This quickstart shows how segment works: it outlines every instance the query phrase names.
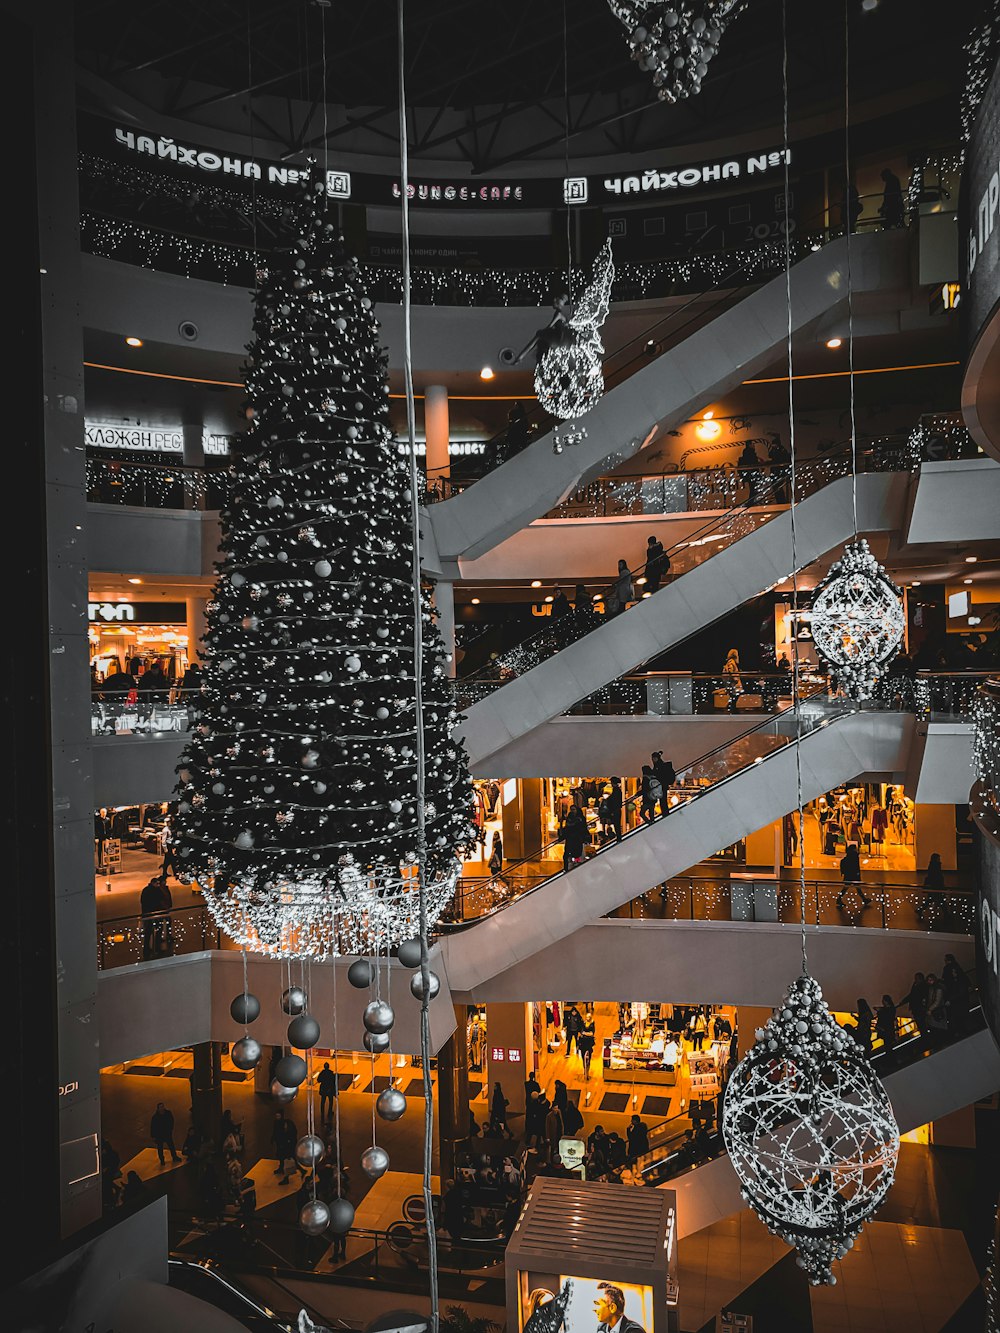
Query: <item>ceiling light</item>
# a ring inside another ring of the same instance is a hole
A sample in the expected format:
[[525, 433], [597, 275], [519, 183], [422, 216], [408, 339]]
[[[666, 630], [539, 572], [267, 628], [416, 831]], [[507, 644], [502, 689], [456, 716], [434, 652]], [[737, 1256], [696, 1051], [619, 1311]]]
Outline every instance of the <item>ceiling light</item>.
[[471, 605], [480, 605], [480, 598], [474, 596], [471, 600]]
[[137, 585], [142, 583], [142, 579], [138, 577], [129, 577], [127, 581], [131, 584]]
[[913, 580], [911, 584], [912, 587], [917, 587], [921, 586], [921, 581], [917, 580]]
[[713, 418], [714, 414], [714, 410], [708, 410], [703, 413], [703, 420], [709, 420]]
[[553, 595], [549, 595], [544, 598], [544, 603], [552, 603], [554, 599]]
[[869, 12], [875, 10], [878, 6], [880, 0], [862, 0], [861, 6], [864, 11]]
[[713, 440], [719, 436], [721, 432], [721, 425], [716, 421], [712, 420], [712, 413], [708, 412], [696, 428], [695, 433], [700, 439], [707, 441]]
[[126, 345], [136, 348], [143, 346], [143, 341], [139, 338], [134, 336], [129, 336], [125, 338]]
[[976, 563], [978, 558], [976, 555], [970, 555], [965, 557], [965, 563]]
[[492, 381], [495, 377], [495, 373], [491, 367], [487, 365], [482, 368], [480, 372], [480, 378], [484, 381]]
[[537, 579], [531, 581], [531, 588], [537, 588], [541, 586], [541, 580]]
[[842, 346], [842, 339], [839, 337], [832, 337], [826, 341], [826, 348], [833, 350]]
[[963, 579], [963, 584], [967, 585], [971, 585], [973, 581], [971, 577]]

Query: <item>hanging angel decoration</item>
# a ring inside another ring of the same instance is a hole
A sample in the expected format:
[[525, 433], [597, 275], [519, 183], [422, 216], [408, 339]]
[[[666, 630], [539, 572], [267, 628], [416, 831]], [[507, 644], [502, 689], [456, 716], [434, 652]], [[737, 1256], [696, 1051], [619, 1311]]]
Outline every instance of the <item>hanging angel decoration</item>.
[[515, 355], [511, 349], [502, 349], [500, 361], [509, 366], [516, 365], [533, 350], [536, 354], [535, 389], [539, 405], [565, 425], [555, 429], [554, 452], [561, 453], [566, 444], [573, 444], [586, 437], [586, 429], [579, 420], [599, 402], [604, 390], [602, 357], [604, 350], [600, 334], [609, 310], [614, 271], [610, 237], [605, 241], [594, 263], [590, 282], [575, 307], [567, 293], [554, 300], [554, 313], [548, 325], [537, 333], [522, 351]]

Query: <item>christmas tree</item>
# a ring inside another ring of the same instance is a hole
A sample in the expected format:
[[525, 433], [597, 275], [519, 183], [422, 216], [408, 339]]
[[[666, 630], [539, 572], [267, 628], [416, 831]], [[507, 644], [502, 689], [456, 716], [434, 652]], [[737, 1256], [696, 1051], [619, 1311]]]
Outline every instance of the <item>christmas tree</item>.
[[[254, 333], [246, 379], [250, 427], [233, 462], [233, 496], [224, 514], [215, 596], [208, 606], [202, 712], [178, 768], [177, 807], [172, 826], [182, 880], [199, 884], [224, 931], [241, 943], [275, 952], [303, 955], [377, 951], [417, 933], [417, 780], [413, 581], [409, 470], [389, 427], [387, 361], [371, 302], [327, 212], [324, 186], [315, 181], [286, 216], [284, 233], [255, 298]], [[451, 735], [456, 722], [442, 642], [423, 593], [423, 701], [426, 764], [426, 853], [422, 871], [432, 924], [453, 894], [460, 852], [472, 846], [471, 792], [464, 746]]]

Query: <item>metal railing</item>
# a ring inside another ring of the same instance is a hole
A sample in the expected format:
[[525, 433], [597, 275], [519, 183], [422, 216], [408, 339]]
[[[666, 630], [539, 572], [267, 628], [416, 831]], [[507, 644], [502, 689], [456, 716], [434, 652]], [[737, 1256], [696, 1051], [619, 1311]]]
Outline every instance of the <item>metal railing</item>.
[[186, 907], [175, 907], [168, 911], [144, 915], [140, 913], [97, 921], [97, 950], [99, 971], [165, 957], [222, 948], [222, 934], [204, 903]]
[[178, 687], [143, 687], [140, 676], [138, 686], [131, 690], [103, 689], [100, 684], [92, 689], [91, 714], [91, 730], [94, 737], [128, 735], [150, 737], [189, 732], [197, 721], [201, 700], [201, 690], [183, 690]]
[[217, 468], [167, 464], [127, 459], [121, 460], [89, 456], [86, 461], [87, 502], [93, 503], [150, 508], [219, 510], [227, 504], [232, 490], [233, 480], [227, 466]]

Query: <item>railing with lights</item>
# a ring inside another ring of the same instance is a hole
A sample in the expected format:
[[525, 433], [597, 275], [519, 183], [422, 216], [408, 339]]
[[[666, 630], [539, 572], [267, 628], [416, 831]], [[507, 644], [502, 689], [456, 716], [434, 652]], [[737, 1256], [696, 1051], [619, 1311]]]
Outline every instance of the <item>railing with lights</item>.
[[196, 722], [201, 697], [200, 690], [183, 690], [178, 687], [162, 688], [143, 688], [140, 676], [138, 687], [127, 691], [104, 690], [99, 683], [92, 692], [91, 727], [93, 736], [133, 736], [156, 737], [191, 730]]
[[151, 914], [128, 915], [97, 921], [98, 968], [103, 970], [169, 956], [185, 954], [224, 947], [220, 931], [204, 903]]
[[994, 676], [982, 681], [974, 702], [975, 731], [974, 736], [974, 757], [976, 776], [976, 795], [979, 814], [983, 820], [988, 812], [990, 829], [995, 833], [1000, 812], [1000, 677]]
[[216, 510], [224, 507], [231, 493], [232, 481], [227, 464], [209, 468], [88, 456], [86, 465], [87, 500], [91, 503], [151, 508]]

